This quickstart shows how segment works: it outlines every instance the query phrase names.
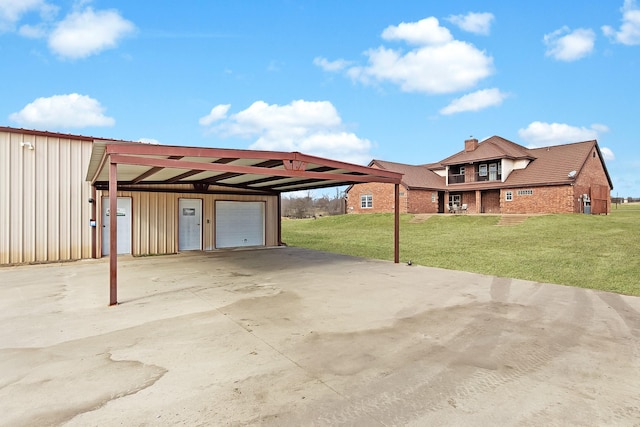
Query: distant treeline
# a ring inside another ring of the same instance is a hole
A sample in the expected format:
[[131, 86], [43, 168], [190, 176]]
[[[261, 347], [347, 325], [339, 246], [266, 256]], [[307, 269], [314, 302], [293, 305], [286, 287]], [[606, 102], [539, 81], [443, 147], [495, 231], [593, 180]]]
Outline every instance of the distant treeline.
[[631, 203], [640, 202], [640, 198], [628, 197], [612, 197], [611, 202], [612, 200], [612, 204], [621, 204], [626, 202]]
[[291, 218], [308, 218], [331, 215], [338, 215], [346, 213], [346, 201], [342, 192], [337, 191], [334, 197], [327, 195], [323, 195], [320, 197], [312, 197], [311, 191], [304, 196], [287, 196], [283, 195], [281, 199], [281, 211], [283, 216]]

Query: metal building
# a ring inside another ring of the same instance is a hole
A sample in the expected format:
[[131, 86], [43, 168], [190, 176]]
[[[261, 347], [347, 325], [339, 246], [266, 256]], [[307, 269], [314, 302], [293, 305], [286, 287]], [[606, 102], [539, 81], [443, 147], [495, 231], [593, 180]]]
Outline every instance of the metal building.
[[[114, 266], [116, 254], [146, 255], [175, 253], [187, 250], [210, 250], [248, 246], [276, 246], [281, 244], [280, 194], [284, 192], [365, 182], [383, 182], [395, 184], [397, 190], [402, 174], [296, 153], [155, 145], [5, 127], [0, 128], [0, 264], [36, 263], [101, 257], [109, 254]], [[398, 218], [396, 214], [395, 251], [398, 260]], [[116, 188], [116, 198], [112, 204], [108, 194]]]

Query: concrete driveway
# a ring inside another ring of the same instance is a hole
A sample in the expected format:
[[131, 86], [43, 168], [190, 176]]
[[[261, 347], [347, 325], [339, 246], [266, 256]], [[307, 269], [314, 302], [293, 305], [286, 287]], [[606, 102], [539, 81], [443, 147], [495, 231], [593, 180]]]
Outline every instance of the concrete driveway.
[[341, 256], [296, 248], [260, 250], [119, 259], [120, 305], [108, 308], [108, 263], [101, 259], [63, 264], [0, 268], [0, 425], [134, 426], [149, 425], [536, 425], [640, 425], [640, 298], [567, 287]]

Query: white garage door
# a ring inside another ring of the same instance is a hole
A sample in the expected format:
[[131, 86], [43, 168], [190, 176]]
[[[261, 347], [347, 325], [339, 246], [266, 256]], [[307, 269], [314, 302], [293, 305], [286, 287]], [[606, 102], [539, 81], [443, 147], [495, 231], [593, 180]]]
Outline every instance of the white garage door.
[[215, 208], [215, 218], [216, 248], [222, 248], [252, 246], [265, 246], [265, 235], [264, 202], [246, 202], [224, 201], [216, 201]]

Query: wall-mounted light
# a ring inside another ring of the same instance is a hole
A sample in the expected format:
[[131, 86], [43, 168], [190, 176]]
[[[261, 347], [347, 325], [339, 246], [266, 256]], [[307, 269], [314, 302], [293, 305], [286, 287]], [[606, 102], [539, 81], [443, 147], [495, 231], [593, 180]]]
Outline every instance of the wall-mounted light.
[[22, 142], [21, 145], [23, 147], [25, 147], [29, 149], [30, 150], [34, 150], [34, 147], [32, 143], [30, 142]]

